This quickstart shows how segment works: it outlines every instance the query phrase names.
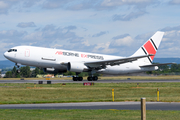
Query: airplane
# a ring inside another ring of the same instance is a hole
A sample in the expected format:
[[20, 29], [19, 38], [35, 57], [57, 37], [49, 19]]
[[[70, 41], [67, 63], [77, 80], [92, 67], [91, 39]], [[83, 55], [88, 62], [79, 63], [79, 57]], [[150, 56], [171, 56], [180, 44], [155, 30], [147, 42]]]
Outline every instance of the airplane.
[[84, 77], [78, 77], [78, 75], [82, 72], [87, 72], [90, 74], [87, 78], [88, 81], [96, 81], [98, 80], [98, 76], [93, 75], [96, 73], [107, 74], [119, 75], [121, 74], [136, 73], [140, 72], [157, 70], [159, 65], [164, 65], [171, 64], [173, 63], [156, 64], [152, 64], [154, 58], [164, 34], [164, 32], [158, 31], [154, 34], [154, 35], [131, 56], [127, 57], [114, 56], [110, 55], [98, 54], [82, 52], [72, 51], [60, 49], [45, 48], [41, 47], [29, 46], [17, 46], [10, 49], [4, 53], [4, 56], [11, 61], [15, 63], [15, 64], [18, 68], [22, 65], [32, 66], [42, 68], [46, 72], [55, 73], [53, 74], [68, 72], [66, 71], [71, 71], [76, 73], [76, 76], [73, 76], [73, 81], [82, 81]]

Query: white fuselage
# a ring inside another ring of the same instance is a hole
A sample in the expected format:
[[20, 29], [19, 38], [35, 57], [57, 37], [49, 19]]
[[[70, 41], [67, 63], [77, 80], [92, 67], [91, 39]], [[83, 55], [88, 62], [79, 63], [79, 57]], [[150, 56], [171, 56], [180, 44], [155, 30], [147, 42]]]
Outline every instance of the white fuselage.
[[[4, 53], [4, 56], [8, 59], [18, 64], [32, 66], [44, 68], [52, 68], [56, 69], [60, 71], [66, 71], [67, 69], [66, 63], [75, 61], [88, 62], [96, 61], [107, 60], [123, 58], [124, 57], [106, 55], [89, 53], [73, 51], [58, 49], [53, 49], [40, 47], [26, 46], [16, 46], [18, 47], [13, 47], [12, 50], [17, 50], [15, 51], [8, 51]], [[107, 67], [103, 69], [96, 71], [104, 74], [123, 74], [139, 72], [146, 71], [150, 71], [158, 69], [155, 67], [141, 68], [141, 62], [139, 61], [132, 61], [134, 62], [130, 62], [118, 65], [110, 66], [112, 65], [107, 65]]]

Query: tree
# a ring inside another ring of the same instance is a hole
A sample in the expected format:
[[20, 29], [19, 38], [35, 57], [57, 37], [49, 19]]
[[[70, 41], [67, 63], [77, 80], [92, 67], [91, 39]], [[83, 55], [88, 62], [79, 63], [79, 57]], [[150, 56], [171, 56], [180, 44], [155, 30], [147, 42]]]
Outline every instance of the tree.
[[24, 66], [26, 67], [21, 67], [20, 70], [20, 75], [23, 77], [27, 78], [31, 76], [31, 74], [30, 67], [28, 66]]
[[34, 71], [35, 72], [35, 76], [40, 73], [40, 70], [37, 66]]
[[5, 78], [12, 78], [12, 73], [13, 72], [9, 71], [7, 73], [6, 71]]
[[16, 78], [17, 70], [15, 66], [14, 66], [12, 70], [12, 77], [15, 78]]
[[65, 76], [72, 75], [76, 75], [76, 73], [75, 72], [67, 71], [67, 72], [62, 74]]
[[32, 71], [31, 76], [32, 77], [36, 77], [39, 73], [40, 75], [40, 69], [37, 67], [36, 66], [35, 70]]

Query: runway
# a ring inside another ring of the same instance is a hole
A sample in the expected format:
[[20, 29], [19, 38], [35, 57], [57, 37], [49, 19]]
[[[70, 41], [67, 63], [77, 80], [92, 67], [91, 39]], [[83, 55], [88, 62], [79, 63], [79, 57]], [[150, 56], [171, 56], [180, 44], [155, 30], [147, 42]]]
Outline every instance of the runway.
[[[154, 80], [148, 79], [150, 80], [134, 80], [130, 79], [132, 80], [103, 80], [93, 81], [89, 81], [85, 80], [81, 81], [65, 80], [50, 80], [52, 84], [55, 83], [82, 83], [87, 82], [102, 83], [148, 83], [152, 82], [150, 83], [155, 82], [180, 82], [180, 80], [168, 80], [162, 79]], [[0, 80], [0, 83], [34, 83], [38, 84], [39, 81], [43, 81], [43, 84], [47, 84], [47, 80]]]
[[[88, 102], [86, 103], [64, 103], [46, 104], [20, 104], [4, 105], [0, 105], [0, 109], [86, 109], [90, 110], [101, 109], [109, 109], [126, 110], [140, 110], [141, 107], [140, 102]], [[180, 103], [176, 103], [160, 102], [146, 102], [146, 109], [149, 110], [180, 110]]]

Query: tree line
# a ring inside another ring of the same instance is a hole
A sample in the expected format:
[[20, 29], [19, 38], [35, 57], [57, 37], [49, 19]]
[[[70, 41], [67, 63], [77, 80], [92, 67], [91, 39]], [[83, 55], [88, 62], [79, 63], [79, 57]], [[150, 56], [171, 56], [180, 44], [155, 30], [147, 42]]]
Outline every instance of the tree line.
[[150, 71], [146, 73], [148, 74], [161, 75], [180, 75], [180, 64], [173, 64], [171, 65], [163, 65], [158, 67], [158, 70], [154, 71]]
[[[14, 66], [12, 70], [7, 72], [6, 71], [5, 78], [22, 78], [20, 77], [26, 78], [35, 77], [39, 74], [46, 74], [43, 70], [37, 67], [32, 71], [31, 71], [29, 66], [25, 66], [20, 68], [20, 72], [18, 74], [17, 69], [15, 66]], [[155, 71], [152, 71], [146, 72], [147, 74], [162, 75], [160, 74], [165, 75], [180, 75], [180, 64], [171, 64], [173, 65], [168, 66], [170, 65], [165, 65], [159, 66], [159, 69]], [[74, 72], [66, 71], [68, 72], [62, 74], [65, 76], [73, 76], [77, 74]], [[86, 72], [83, 72], [78, 75], [78, 76], [82, 77], [90, 75]], [[94, 75], [100, 76], [100, 74], [96, 74]]]
[[[33, 77], [32, 78], [37, 76], [39, 74], [43, 75], [46, 74], [48, 74], [43, 71], [43, 70], [37, 67], [33, 70], [31, 71], [29, 66], [26, 66], [22, 67], [18, 70], [20, 70], [19, 74], [17, 71], [18, 69], [14, 66], [12, 70], [11, 71], [7, 71], [5, 75], [5, 78], [29, 78]], [[74, 72], [68, 71], [65, 73], [62, 74], [65, 76], [74, 76], [77, 74]], [[88, 73], [84, 72], [81, 73], [77, 76], [81, 77], [88, 76]], [[98, 74], [94, 74], [98, 76], [100, 75]]]
[[20, 72], [17, 72], [18, 69], [14, 66], [12, 70], [11, 71], [7, 71], [5, 75], [5, 78], [19, 78], [23, 77], [24, 78], [36, 77], [38, 73], [39, 74], [45, 74], [45, 73], [41, 68], [40, 70], [37, 66], [35, 69], [36, 70], [31, 71], [29, 66], [25, 66], [20, 68], [20, 70], [19, 68]]

